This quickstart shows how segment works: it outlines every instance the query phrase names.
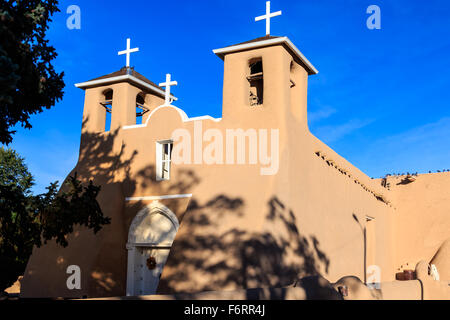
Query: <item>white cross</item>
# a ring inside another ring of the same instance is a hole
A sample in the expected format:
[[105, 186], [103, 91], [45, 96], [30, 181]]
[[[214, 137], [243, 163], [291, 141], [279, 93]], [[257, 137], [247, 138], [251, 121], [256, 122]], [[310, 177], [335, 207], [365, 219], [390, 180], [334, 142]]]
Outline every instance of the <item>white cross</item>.
[[127, 38], [127, 49], [122, 51], [120, 51], [119, 50], [118, 55], [121, 55], [126, 54], [126, 67], [130, 67], [130, 53], [137, 52], [139, 51], [139, 48], [135, 48], [131, 49], [131, 42], [130, 38]]
[[273, 13], [271, 13], [270, 1], [267, 1], [266, 4], [266, 15], [260, 16], [255, 18], [255, 22], [256, 21], [266, 20], [266, 35], [270, 35], [270, 19], [274, 17], [282, 15], [282, 11], [278, 11]]
[[177, 81], [171, 81], [171, 74], [166, 74], [166, 82], [162, 83], [159, 84], [159, 86], [167, 88], [165, 90], [165, 104], [166, 106], [171, 105], [171, 86], [175, 86], [177, 85]]

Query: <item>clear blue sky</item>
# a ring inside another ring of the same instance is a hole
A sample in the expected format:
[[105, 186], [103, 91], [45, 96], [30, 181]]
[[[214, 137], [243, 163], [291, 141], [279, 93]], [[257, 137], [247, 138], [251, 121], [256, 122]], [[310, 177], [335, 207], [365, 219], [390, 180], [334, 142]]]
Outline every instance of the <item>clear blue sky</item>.
[[[379, 177], [387, 173], [426, 172], [450, 168], [450, 1], [376, 0], [301, 0], [272, 0], [272, 11], [283, 10], [283, 16], [272, 19], [272, 35], [288, 36], [320, 72], [309, 79], [308, 108], [310, 129], [319, 138], [371, 177]], [[185, 110], [189, 116], [209, 115], [221, 117], [223, 62], [211, 52], [215, 49], [265, 35], [265, 22], [254, 22], [254, 17], [265, 13], [265, 0], [151, 1], [77, 1], [60, 1], [61, 12], [56, 15], [48, 33], [48, 38], [59, 54], [55, 62], [56, 70], [65, 71], [65, 98], [53, 108], [32, 117], [32, 130], [19, 129], [11, 146], [24, 157], [37, 182], [34, 191], [40, 194], [51, 181], [64, 179], [77, 162], [84, 98], [84, 92], [74, 87], [75, 83], [82, 82], [117, 70], [125, 64], [124, 56], [117, 56], [117, 51], [125, 49], [127, 36], [132, 38], [132, 47], [138, 46], [141, 52], [132, 54], [131, 66], [154, 82], [162, 82], [166, 73], [171, 73], [179, 85], [173, 91], [179, 99], [177, 105]], [[74, 4], [81, 8], [81, 30], [70, 30], [66, 27], [67, 7]], [[367, 7], [374, 4], [381, 8], [381, 30], [370, 30], [366, 27]]]

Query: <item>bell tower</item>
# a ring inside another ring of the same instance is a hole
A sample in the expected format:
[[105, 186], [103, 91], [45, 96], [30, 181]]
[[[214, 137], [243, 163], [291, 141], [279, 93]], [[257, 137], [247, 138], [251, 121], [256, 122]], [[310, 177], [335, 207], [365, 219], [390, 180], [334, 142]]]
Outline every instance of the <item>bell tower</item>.
[[116, 130], [121, 127], [144, 123], [152, 110], [159, 106], [164, 104], [165, 91], [160, 87], [143, 76], [130, 67], [123, 67], [119, 71], [82, 83], [76, 84], [77, 87], [85, 90], [85, 102], [83, 116], [83, 132], [97, 133]]
[[[255, 22], [265, 20], [266, 24], [266, 35], [256, 39], [212, 51], [224, 61], [223, 110], [223, 118], [230, 118], [235, 121], [244, 116], [255, 117], [259, 110], [267, 110], [266, 115], [270, 117], [286, 115], [295, 117], [298, 121], [307, 125], [307, 77], [318, 72], [314, 67], [293, 44], [287, 37], [279, 37], [271, 36], [271, 19], [282, 15], [282, 11], [271, 12], [271, 3], [266, 1], [266, 14], [255, 18]], [[247, 112], [252, 109], [256, 111], [252, 115]]]
[[307, 124], [307, 84], [308, 76], [319, 73], [314, 67], [292, 43], [287, 37], [276, 37], [268, 35], [254, 40], [212, 51], [224, 61], [223, 106], [223, 118], [231, 118], [235, 120], [247, 113], [242, 110], [267, 110], [273, 112], [277, 109], [289, 110], [292, 115], [300, 122]]
[[[85, 90], [85, 103], [84, 108], [82, 133], [99, 133], [107, 131], [115, 131], [124, 126], [128, 126], [145, 123], [151, 111], [157, 107], [164, 104], [167, 99], [165, 92], [162, 88], [135, 71], [133, 67], [130, 67], [130, 54], [134, 52], [138, 52], [139, 48], [130, 48], [131, 39], [127, 38], [127, 49], [118, 52], [118, 55], [126, 55], [126, 66], [117, 71], [107, 75], [99, 77], [89, 81], [77, 84], [74, 86]], [[171, 100], [178, 100], [171, 95], [170, 95]]]

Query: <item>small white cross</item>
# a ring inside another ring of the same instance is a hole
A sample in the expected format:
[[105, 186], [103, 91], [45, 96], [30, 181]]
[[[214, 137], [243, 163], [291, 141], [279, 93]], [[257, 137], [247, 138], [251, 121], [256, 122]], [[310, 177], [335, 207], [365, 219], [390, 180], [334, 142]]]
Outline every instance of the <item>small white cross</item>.
[[122, 51], [120, 51], [119, 50], [118, 55], [121, 55], [126, 54], [126, 67], [130, 67], [130, 53], [137, 52], [139, 51], [139, 48], [135, 48], [131, 49], [131, 42], [130, 38], [127, 38], [127, 49]]
[[271, 11], [270, 1], [267, 1], [266, 4], [266, 15], [260, 16], [255, 18], [255, 22], [256, 21], [266, 20], [266, 35], [270, 35], [270, 19], [274, 17], [282, 15], [282, 11], [278, 11], [273, 13], [269, 12]]
[[171, 105], [172, 100], [171, 99], [171, 86], [175, 86], [178, 84], [177, 81], [171, 81], [171, 74], [166, 74], [166, 82], [158, 84], [160, 85], [158, 86], [165, 87], [165, 104], [163, 104], [167, 106]]

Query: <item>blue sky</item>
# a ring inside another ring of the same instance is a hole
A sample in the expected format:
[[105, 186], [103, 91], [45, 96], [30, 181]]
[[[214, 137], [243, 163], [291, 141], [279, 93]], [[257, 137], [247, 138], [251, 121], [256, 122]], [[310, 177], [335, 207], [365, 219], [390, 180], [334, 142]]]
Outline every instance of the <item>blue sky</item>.
[[[283, 16], [272, 19], [272, 35], [288, 36], [318, 70], [320, 74], [309, 77], [308, 110], [310, 131], [371, 177], [380, 177], [387, 173], [422, 172], [450, 169], [450, 1], [441, 0], [427, 1], [399, 0], [391, 1], [337, 0], [272, 0], [272, 11], [283, 10]], [[125, 56], [117, 56], [117, 51], [125, 49], [127, 36], [132, 38], [131, 46], [140, 48], [140, 52], [132, 54], [131, 63], [136, 70], [154, 82], [163, 82], [166, 73], [171, 73], [179, 85], [172, 90], [179, 99], [177, 106], [183, 108], [189, 116], [209, 115], [221, 117], [223, 62], [213, 54], [212, 50], [265, 35], [265, 22], [254, 22], [254, 17], [265, 14], [265, 0], [153, 1], [76, 1], [60, 1], [61, 12], [55, 15], [47, 36], [59, 55], [54, 64], [58, 71], [65, 71], [65, 97], [53, 108], [32, 117], [32, 130], [19, 129], [11, 146], [23, 156], [36, 179], [35, 193], [41, 193], [51, 181], [62, 181], [77, 162], [84, 98], [84, 92], [74, 87], [75, 83], [82, 82], [120, 69], [125, 63]], [[369, 30], [366, 26], [367, 15], [366, 10], [369, 5], [378, 5], [381, 10], [381, 30]], [[81, 10], [81, 30], [68, 30], [66, 8], [71, 5], [78, 5]]]

